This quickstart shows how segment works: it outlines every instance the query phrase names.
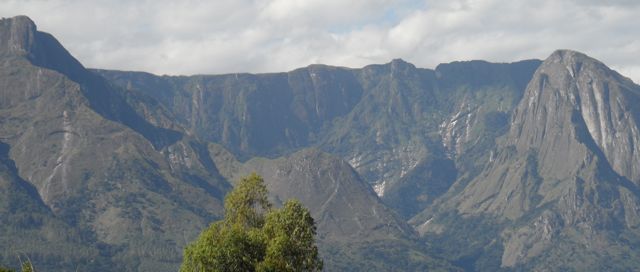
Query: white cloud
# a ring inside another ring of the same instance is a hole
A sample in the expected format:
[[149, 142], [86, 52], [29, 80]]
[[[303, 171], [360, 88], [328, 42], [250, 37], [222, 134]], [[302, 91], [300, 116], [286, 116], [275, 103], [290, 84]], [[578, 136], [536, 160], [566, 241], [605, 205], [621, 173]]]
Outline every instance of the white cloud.
[[177, 74], [286, 71], [314, 63], [356, 67], [372, 63], [382, 63], [400, 57], [421, 67], [431, 68], [442, 62], [475, 59], [504, 62], [533, 58], [544, 58], [557, 48], [575, 49], [599, 59], [640, 83], [640, 31], [635, 20], [640, 9], [638, 1], [624, 0], [615, 1], [549, 0], [532, 1], [520, 0], [400, 0], [305, 0], [253, 0], [181, 1], [165, 0], [147, 1], [106, 0], [96, 1], [62, 0], [38, 1], [0, 0], [0, 16], [8, 17], [23, 14], [30, 16], [41, 30], [52, 33], [86, 66], [115, 69], [142, 70], [160, 74]]

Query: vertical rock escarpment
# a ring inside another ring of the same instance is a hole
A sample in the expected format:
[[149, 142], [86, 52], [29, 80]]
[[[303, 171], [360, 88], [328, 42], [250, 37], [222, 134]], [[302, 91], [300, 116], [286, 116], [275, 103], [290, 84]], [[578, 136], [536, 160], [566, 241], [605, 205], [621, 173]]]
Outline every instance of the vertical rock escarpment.
[[[510, 139], [521, 150], [530, 146], [542, 148], [544, 152], [554, 150], [548, 157], [554, 156], [559, 163], [567, 161], [555, 155], [568, 154], [572, 149], [559, 150], [559, 135], [566, 135], [560, 131], [580, 127], [574, 138], [588, 145], [593, 152], [602, 153], [607, 161], [617, 173], [639, 184], [640, 180], [639, 164], [640, 154], [638, 127], [639, 114], [637, 101], [640, 96], [640, 88], [632, 82], [613, 71], [600, 62], [580, 53], [566, 50], [556, 52], [549, 57], [532, 82], [525, 96], [526, 104], [518, 108], [513, 122], [519, 127], [511, 132]], [[578, 157], [564, 155], [569, 159]]]
[[[13, 263], [16, 252], [27, 255], [44, 270], [55, 271], [78, 269], [91, 271], [122, 270], [120, 266], [105, 260], [111, 258], [136, 259], [128, 267], [133, 270], [175, 270], [183, 247], [206, 224], [221, 213], [221, 201], [229, 185], [215, 173], [215, 167], [205, 161], [208, 155], [197, 153], [197, 140], [182, 138], [183, 133], [168, 129], [180, 129], [170, 121], [162, 128], [163, 122], [152, 122], [164, 116], [162, 107], [150, 98], [129, 93], [86, 69], [50, 35], [39, 31], [29, 18], [20, 16], [0, 20], [0, 185], [4, 202], [0, 204], [0, 235], [6, 240], [0, 247], [0, 263]], [[118, 252], [110, 249], [121, 246], [129, 248]], [[188, 158], [176, 158], [176, 154], [188, 154]]]
[[34, 47], [36, 31], [36, 25], [27, 16], [18, 16], [0, 20], [0, 54], [5, 55], [15, 54], [16, 55], [25, 55], [30, 53]]
[[625, 228], [629, 231], [636, 227], [638, 204], [640, 199], [638, 183], [639, 140], [637, 119], [640, 115], [636, 105], [640, 98], [639, 87], [598, 61], [580, 53], [560, 49], [547, 58], [533, 76], [520, 103], [513, 113], [511, 126], [507, 134], [498, 141], [494, 157], [485, 168], [460, 194], [453, 196], [450, 203], [461, 213], [466, 215], [491, 214], [517, 225], [503, 230], [504, 248], [501, 266], [510, 267], [523, 264], [549, 250], [561, 248], [564, 242], [584, 244], [588, 247], [596, 243], [601, 245], [616, 242], [602, 237], [615, 228]]

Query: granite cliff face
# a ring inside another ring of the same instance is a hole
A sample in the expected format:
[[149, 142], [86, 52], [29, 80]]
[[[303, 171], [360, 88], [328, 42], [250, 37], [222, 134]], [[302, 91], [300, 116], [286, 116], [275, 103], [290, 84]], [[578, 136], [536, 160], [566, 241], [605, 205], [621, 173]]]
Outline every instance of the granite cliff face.
[[47, 270], [176, 270], [183, 246], [210, 222], [222, 216], [221, 201], [238, 177], [255, 171], [264, 176], [276, 205], [290, 198], [299, 198], [311, 211], [318, 224], [320, 250], [328, 269], [370, 271], [443, 269], [455, 270], [457, 266], [470, 271], [551, 270], [628, 270], [638, 267], [640, 232], [640, 153], [638, 129], [640, 87], [599, 62], [581, 53], [560, 49], [543, 62], [533, 60], [504, 64], [475, 61], [444, 63], [432, 70], [420, 68], [401, 60], [356, 69], [314, 65], [284, 73], [181, 76], [157, 76], [148, 73], [86, 69], [50, 35], [39, 31], [29, 18], [23, 16], [0, 20], [0, 210], [1, 231], [0, 262], [13, 265], [15, 253], [28, 255]]
[[[81, 263], [86, 270], [119, 269], [126, 267], [143, 270], [168, 269], [180, 261], [180, 253], [188, 238], [194, 237], [206, 223], [221, 215], [221, 199], [230, 186], [198, 157], [198, 143], [176, 131], [153, 125], [133, 109], [123, 91], [84, 68], [50, 35], [37, 31], [35, 24], [25, 16], [0, 20], [0, 36], [2, 40], [0, 64], [0, 140], [6, 147], [6, 158], [13, 166], [1, 169], [4, 175], [14, 178], [19, 185], [6, 193], [21, 195], [19, 188], [30, 188], [28, 197], [19, 198], [26, 203], [34, 203], [46, 224], [35, 224], [28, 240], [30, 246], [14, 247], [10, 244], [3, 245], [2, 263], [14, 263], [16, 254], [26, 254], [46, 268], [53, 270], [74, 269]], [[45, 244], [66, 243], [69, 252], [57, 251], [31, 243], [31, 239]], [[20, 227], [20, 221], [3, 221], [9, 229]], [[102, 262], [92, 261], [97, 255], [106, 260]], [[93, 243], [95, 250], [83, 250]], [[20, 242], [20, 236], [11, 237]]]
[[[284, 143], [303, 146], [305, 142], [296, 138], [296, 130], [317, 126], [318, 120], [335, 118], [342, 108], [328, 103], [337, 98], [349, 104], [347, 90], [351, 91], [346, 72], [329, 73], [328, 77], [345, 77], [347, 81], [323, 88], [332, 90], [340, 88], [328, 97], [316, 99], [302, 86], [297, 87], [295, 97], [304, 107], [294, 110], [304, 123], [279, 122], [288, 112], [278, 112], [280, 79], [270, 77], [254, 86], [253, 75], [245, 75], [248, 79], [245, 87], [226, 89], [222, 96], [236, 97], [236, 90], [243, 90], [237, 103], [223, 101], [220, 109], [210, 108], [198, 99], [209, 99], [206, 103], [220, 103], [218, 96], [196, 95], [188, 98], [189, 111], [178, 111], [160, 97], [113, 84], [101, 76], [84, 68], [51, 35], [37, 31], [34, 23], [25, 16], [0, 20], [1, 53], [0, 66], [0, 137], [3, 165], [0, 169], [3, 178], [2, 237], [7, 237], [7, 243], [0, 243], [0, 262], [15, 266], [17, 253], [28, 256], [41, 268], [51, 270], [119, 271], [123, 270], [152, 271], [175, 270], [181, 260], [182, 248], [208, 224], [222, 215], [221, 201], [233, 182], [220, 173], [217, 163], [222, 163], [211, 152], [225, 153], [225, 149], [210, 150], [206, 135], [221, 135], [220, 143], [239, 143], [238, 147], [254, 156]], [[336, 175], [337, 187], [323, 186], [330, 181], [315, 175], [302, 175], [305, 168], [277, 178], [290, 183], [300, 177], [300, 187], [274, 186], [272, 191], [283, 199], [296, 196], [308, 207], [322, 201], [327, 204], [318, 211], [319, 225], [324, 231], [320, 241], [328, 267], [368, 270], [364, 260], [376, 261], [379, 270], [394, 264], [417, 269], [450, 267], [447, 263], [429, 257], [408, 226], [381, 203], [370, 187], [345, 163], [326, 155], [308, 156], [313, 166]], [[342, 201], [351, 193], [354, 197], [346, 202], [331, 201], [308, 191], [328, 187]], [[209, 121], [218, 118], [208, 111], [223, 110], [225, 126]], [[390, 256], [384, 246], [387, 241], [400, 246]], [[401, 249], [416, 253], [411, 260], [396, 252]], [[353, 222], [350, 212], [363, 214]], [[307, 112], [309, 103], [314, 103], [315, 110]], [[352, 205], [352, 210], [344, 210], [343, 205]], [[357, 239], [363, 240], [358, 244], [350, 244]], [[207, 84], [218, 84], [216, 78]], [[362, 266], [356, 268], [356, 259]], [[359, 225], [358, 231], [350, 227]]]
[[[361, 69], [353, 69], [315, 65], [285, 73], [251, 75], [244, 74], [180, 77], [164, 76], [160, 77], [145, 73], [98, 70], [95, 71], [121, 87], [153, 97], [168, 109], [189, 134], [222, 145], [242, 161], [258, 156], [274, 158], [308, 147], [315, 147], [344, 159], [393, 207], [407, 206], [399, 211], [408, 218], [423, 209], [438, 196], [446, 191], [456, 178], [459, 170], [453, 165], [460, 164], [464, 174], [478, 167], [489, 157], [482, 151], [491, 150], [495, 136], [506, 131], [508, 116], [521, 97], [525, 86], [540, 62], [535, 60], [506, 64], [494, 64], [481, 61], [461, 62], [440, 65], [436, 70], [420, 69], [400, 59], [387, 64], [367, 66]], [[407, 197], [404, 191], [414, 195]]]
[[[632, 245], [619, 240], [621, 236], [637, 237], [638, 205], [640, 198], [634, 167], [637, 162], [637, 115], [634, 102], [640, 97], [639, 87], [597, 61], [577, 52], [561, 50], [552, 54], [536, 71], [520, 103], [513, 113], [510, 131], [500, 139], [483, 171], [459, 193], [446, 200], [442, 207], [453, 208], [465, 218], [488, 214], [503, 226], [498, 232], [501, 238], [493, 242], [502, 243], [503, 251], [500, 263], [502, 267], [523, 267], [546, 269], [544, 263], [554, 263], [558, 257], [573, 254], [581, 258], [564, 260], [561, 264], [567, 267], [628, 269], [633, 266], [624, 262], [616, 262], [621, 250], [625, 254], [637, 254]], [[434, 233], [451, 226], [437, 224], [437, 218], [425, 225], [419, 221], [432, 220], [428, 212], [413, 219], [423, 233]], [[583, 258], [595, 254], [600, 257]], [[557, 269], [560, 265], [549, 265]]]

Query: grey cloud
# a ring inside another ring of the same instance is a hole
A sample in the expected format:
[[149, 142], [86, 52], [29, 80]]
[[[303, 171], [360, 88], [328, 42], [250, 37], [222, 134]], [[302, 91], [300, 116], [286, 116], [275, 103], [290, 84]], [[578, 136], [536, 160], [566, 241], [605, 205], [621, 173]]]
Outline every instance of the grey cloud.
[[640, 5], [640, 2], [639, 2], [635, 0], [610, 0], [606, 1], [600, 0], [573, 0], [574, 3], [578, 5], [582, 5], [601, 6], [636, 6]]
[[28, 15], [38, 24], [40, 29], [54, 34], [75, 55], [88, 66], [115, 69], [144, 70], [160, 74], [176, 74], [284, 71], [315, 63], [355, 67], [373, 63], [383, 63], [399, 56], [421, 67], [435, 67], [438, 63], [457, 60], [480, 59], [502, 62], [533, 58], [544, 58], [557, 48], [568, 48], [582, 51], [605, 62], [636, 81], [640, 80], [640, 44], [636, 18], [640, 8], [636, 1], [520, 0], [403, 0], [399, 1], [381, 0], [319, 0], [297, 1], [286, 0], [154, 1], [77, 1], [73, 0], [31, 1], [9, 1], [0, 5], [0, 16]]

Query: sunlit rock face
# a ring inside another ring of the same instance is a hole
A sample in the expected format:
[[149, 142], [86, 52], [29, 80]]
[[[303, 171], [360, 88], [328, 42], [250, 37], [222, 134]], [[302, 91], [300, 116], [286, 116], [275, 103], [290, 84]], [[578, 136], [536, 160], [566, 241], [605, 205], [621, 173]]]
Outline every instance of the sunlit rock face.
[[439, 65], [435, 70], [418, 68], [400, 59], [381, 65], [371, 65], [358, 69], [314, 65], [289, 72], [259, 75], [237, 74], [185, 77], [157, 76], [141, 73], [98, 70], [99, 73], [122, 87], [154, 97], [169, 109], [189, 134], [219, 143], [243, 161], [257, 155], [272, 158], [289, 154], [306, 147], [315, 147], [345, 159], [375, 191], [377, 195], [409, 217], [421, 210], [447, 190], [458, 174], [477, 170], [489, 156], [495, 137], [507, 131], [508, 117], [517, 104], [528, 81], [540, 62], [535, 60], [504, 64], [498, 64], [481, 61], [457, 62]]
[[[617, 242], [606, 236], [614, 229], [625, 229], [633, 234], [638, 220], [637, 210], [639, 201], [637, 176], [638, 146], [637, 102], [640, 97], [640, 88], [601, 63], [580, 53], [561, 49], [553, 53], [537, 70], [529, 84], [520, 103], [513, 112], [510, 129], [499, 141], [485, 169], [458, 194], [451, 197], [447, 202], [459, 212], [466, 215], [491, 214], [515, 224], [501, 231], [504, 249], [501, 261], [502, 267], [518, 267], [538, 258], [548, 258], [545, 252], [562, 248], [565, 243], [576, 243], [590, 246], [607, 247]], [[432, 219], [425, 216], [422, 221]]]
[[[469, 61], [442, 64], [434, 69], [421, 69], [400, 59], [356, 69], [314, 65], [282, 73], [179, 76], [158, 76], [146, 73], [86, 69], [50, 35], [39, 31], [27, 16], [0, 20], [0, 209], [2, 237], [10, 237], [9, 246], [20, 245], [45, 265], [42, 270], [147, 271], [177, 270], [184, 245], [198, 234], [208, 223], [222, 216], [222, 200], [237, 178], [254, 171], [264, 176], [277, 206], [290, 197], [301, 199], [317, 220], [319, 242], [329, 270], [423, 271], [434, 268], [452, 269], [451, 263], [475, 271], [516, 270], [631, 270], [637, 267], [640, 218], [638, 128], [640, 89], [629, 80], [581, 53], [565, 50], [556, 51], [544, 62], [533, 60], [508, 63]], [[0, 263], [15, 258], [5, 246]], [[72, 259], [64, 252], [75, 252]]]
[[[176, 124], [168, 120], [168, 113], [147, 98], [130, 94], [83, 67], [49, 34], [38, 31], [34, 23], [25, 16], [0, 20], [0, 130], [1, 161], [0, 174], [4, 204], [0, 206], [2, 237], [8, 240], [2, 244], [0, 263], [13, 264], [16, 252], [29, 256], [39, 269], [50, 271], [78, 270], [96, 271], [119, 270], [176, 270], [181, 259], [180, 254], [185, 244], [199, 233], [204, 226], [222, 214], [222, 198], [230, 186], [202, 159], [204, 154], [198, 154], [198, 141], [186, 136]], [[123, 258], [136, 261], [120, 265], [110, 262], [111, 258]], [[122, 246], [127, 248], [121, 251], [111, 250]]]

